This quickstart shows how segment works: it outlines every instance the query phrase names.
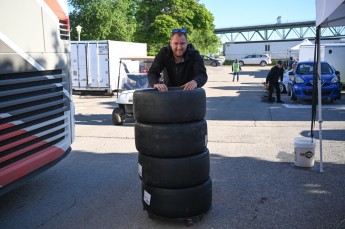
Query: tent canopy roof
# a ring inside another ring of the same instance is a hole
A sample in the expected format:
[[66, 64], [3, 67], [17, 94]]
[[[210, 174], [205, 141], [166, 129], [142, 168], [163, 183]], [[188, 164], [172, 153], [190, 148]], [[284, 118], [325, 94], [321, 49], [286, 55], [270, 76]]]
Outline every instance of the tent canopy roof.
[[300, 46], [303, 45], [312, 45], [314, 44], [307, 39], [304, 39], [303, 42], [302, 42], [299, 44], [291, 48], [291, 50], [299, 50]]
[[326, 27], [330, 27], [345, 26], [345, 0], [316, 0], [316, 26]]

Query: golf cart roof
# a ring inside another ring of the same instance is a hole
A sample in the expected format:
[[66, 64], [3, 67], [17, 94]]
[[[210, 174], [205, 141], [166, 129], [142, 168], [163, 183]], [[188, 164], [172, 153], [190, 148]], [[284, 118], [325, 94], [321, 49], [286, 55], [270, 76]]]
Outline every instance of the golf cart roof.
[[153, 61], [155, 57], [153, 56], [133, 56], [129, 57], [120, 57], [121, 60], [134, 60], [132, 61], [141, 60], [151, 60]]

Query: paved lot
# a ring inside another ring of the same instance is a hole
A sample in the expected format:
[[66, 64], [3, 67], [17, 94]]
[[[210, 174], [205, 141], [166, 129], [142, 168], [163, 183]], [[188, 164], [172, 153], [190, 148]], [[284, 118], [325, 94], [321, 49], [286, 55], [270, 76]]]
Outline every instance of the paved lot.
[[[194, 223], [194, 228], [345, 228], [345, 99], [334, 104], [325, 104], [323, 111], [323, 135], [324, 173], [319, 173], [319, 144], [316, 150], [316, 163], [313, 169], [303, 169], [293, 166], [293, 138], [299, 136], [309, 136], [311, 123], [311, 110], [308, 102], [291, 103], [285, 94], [282, 98], [286, 104], [269, 104], [261, 102], [260, 98], [264, 93], [262, 84], [269, 68], [244, 66], [239, 82], [233, 82], [229, 67], [208, 68], [209, 80], [205, 88], [207, 95], [208, 148], [211, 154], [211, 175], [213, 183], [213, 207], [203, 219]], [[0, 228], [185, 228], [184, 222], [174, 220], [151, 220], [142, 209], [140, 193], [140, 180], [137, 174], [137, 153], [134, 143], [133, 122], [128, 122], [123, 126], [113, 126], [110, 115], [115, 104], [114, 98], [108, 97], [75, 96], [76, 114], [76, 140], [73, 145], [73, 152], [57, 165], [12, 192], [0, 197]], [[318, 139], [318, 123], [315, 134]]]

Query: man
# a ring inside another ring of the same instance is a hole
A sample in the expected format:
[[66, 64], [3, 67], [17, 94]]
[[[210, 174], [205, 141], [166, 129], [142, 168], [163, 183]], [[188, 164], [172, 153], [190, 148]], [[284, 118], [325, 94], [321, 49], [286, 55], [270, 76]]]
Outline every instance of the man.
[[[193, 48], [192, 44], [188, 44], [187, 35], [187, 31], [184, 29], [173, 29], [171, 35], [171, 39], [169, 45], [162, 48], [156, 56], [148, 73], [148, 77], [149, 83], [153, 88], [157, 88], [160, 92], [168, 91], [168, 87], [173, 86], [178, 86], [185, 90], [193, 90], [204, 85], [207, 81], [208, 77], [206, 71], [203, 60], [198, 51]], [[159, 77], [163, 70], [164, 82], [160, 82]]]
[[233, 62], [232, 66], [233, 76], [233, 83], [236, 75], [237, 75], [237, 81], [239, 81], [239, 71], [242, 70], [240, 64], [239, 64], [237, 59]]
[[[272, 97], [273, 92], [274, 90], [276, 91], [277, 101], [275, 102], [280, 103], [284, 103], [281, 99], [280, 95], [280, 91], [279, 84], [281, 83], [283, 82], [283, 74], [284, 70], [283, 67], [283, 63], [280, 59], [278, 62], [277, 60], [277, 65], [271, 68], [266, 78], [266, 84], [269, 84], [269, 91], [268, 102], [271, 103], [273, 102]], [[279, 79], [280, 79], [280, 83], [279, 83]]]

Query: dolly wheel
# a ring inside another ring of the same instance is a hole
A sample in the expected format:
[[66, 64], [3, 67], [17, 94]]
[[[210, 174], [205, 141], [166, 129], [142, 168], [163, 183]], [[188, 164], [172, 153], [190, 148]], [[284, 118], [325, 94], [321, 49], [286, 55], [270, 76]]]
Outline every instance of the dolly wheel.
[[114, 108], [114, 109], [112, 113], [112, 121], [114, 125], [122, 125], [124, 121], [124, 110], [121, 108], [118, 107]]

